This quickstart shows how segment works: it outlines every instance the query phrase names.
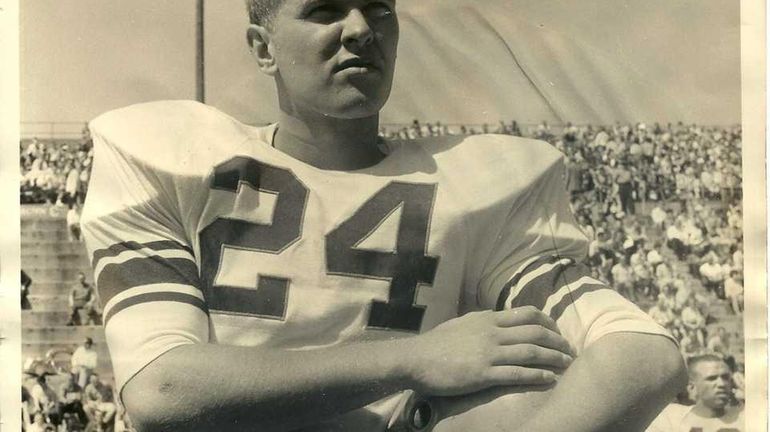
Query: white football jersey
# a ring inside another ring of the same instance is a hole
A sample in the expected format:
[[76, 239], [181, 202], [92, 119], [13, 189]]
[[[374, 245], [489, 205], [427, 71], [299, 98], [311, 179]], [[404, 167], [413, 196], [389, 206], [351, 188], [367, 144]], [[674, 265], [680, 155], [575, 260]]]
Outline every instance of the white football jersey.
[[[244, 125], [212, 108], [188, 101], [167, 101], [132, 106], [102, 115], [90, 124], [96, 154], [82, 224], [104, 310], [104, 322], [118, 389], [147, 364], [170, 349], [183, 344], [211, 343], [307, 350], [352, 341], [414, 335], [471, 310], [533, 305], [550, 314], [578, 352], [606, 333], [624, 331], [666, 334], [650, 317], [577, 265], [586, 254], [587, 240], [573, 219], [566, 193], [562, 154], [545, 142], [501, 135], [451, 136], [387, 143], [387, 156], [374, 167], [346, 172], [319, 169], [292, 158], [271, 146], [277, 125], [258, 128]], [[383, 402], [375, 411], [388, 418], [397, 405]]]
[[717, 418], [706, 418], [696, 415], [693, 411], [693, 406], [688, 406], [677, 404], [669, 404], [661, 413], [647, 430], [647, 432], [741, 432], [745, 430], [744, 407], [728, 407], [724, 416]]

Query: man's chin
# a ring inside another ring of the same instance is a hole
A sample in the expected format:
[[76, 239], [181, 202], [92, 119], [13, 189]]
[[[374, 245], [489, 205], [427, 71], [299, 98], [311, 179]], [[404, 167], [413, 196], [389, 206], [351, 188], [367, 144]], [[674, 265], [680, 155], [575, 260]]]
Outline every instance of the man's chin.
[[382, 101], [378, 98], [371, 98], [364, 95], [352, 95], [337, 102], [333, 108], [326, 110], [324, 115], [331, 117], [342, 119], [350, 119], [348, 120], [369, 118], [377, 115], [384, 105], [384, 101]]
[[716, 398], [712, 401], [712, 405], [711, 408], [714, 409], [725, 409], [730, 403], [730, 399], [729, 395], [726, 395], [722, 396], [721, 395], [714, 397]]

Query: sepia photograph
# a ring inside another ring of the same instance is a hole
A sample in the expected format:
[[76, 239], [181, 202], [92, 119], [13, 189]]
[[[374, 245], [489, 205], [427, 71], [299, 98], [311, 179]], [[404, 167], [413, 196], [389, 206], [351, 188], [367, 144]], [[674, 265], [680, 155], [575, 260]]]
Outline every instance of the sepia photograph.
[[129, 2], [33, 0], [0, 3], [0, 21], [15, 24], [16, 70], [5, 73], [3, 91], [18, 86], [18, 112], [2, 116], [18, 133], [3, 132], [3, 197], [10, 196], [1, 269], [0, 324], [0, 432], [263, 431], [432, 432], [726, 432], [767, 431], [767, 372], [764, 3], [717, 0], [595, 0], [576, 2], [505, 0], [136, 0]]

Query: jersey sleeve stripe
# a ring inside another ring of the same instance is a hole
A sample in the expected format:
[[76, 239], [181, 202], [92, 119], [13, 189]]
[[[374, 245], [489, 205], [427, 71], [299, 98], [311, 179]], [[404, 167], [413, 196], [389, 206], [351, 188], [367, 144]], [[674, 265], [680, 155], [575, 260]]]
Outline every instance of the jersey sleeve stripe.
[[522, 277], [528, 272], [545, 264], [553, 263], [559, 259], [555, 256], [536, 256], [526, 261], [521, 265], [517, 269], [506, 284], [498, 297], [496, 308], [498, 310], [502, 310], [508, 307], [511, 303], [511, 299], [517, 295], [515, 289]]
[[114, 257], [126, 251], [136, 251], [144, 249], [148, 249], [154, 251], [175, 250], [182, 250], [188, 252], [192, 257], [193, 253], [191, 248], [177, 242], [169, 240], [161, 240], [144, 243], [140, 243], [133, 241], [128, 241], [115, 244], [112, 245], [107, 248], [96, 250], [93, 254], [93, 266], [96, 267], [101, 259], [108, 257]]
[[97, 286], [101, 299], [102, 305], [106, 305], [114, 296], [128, 289], [145, 285], [164, 283], [175, 283], [189, 285], [200, 289], [197, 265], [192, 261], [185, 258], [165, 258], [158, 255], [140, 258], [133, 258], [121, 263], [107, 264], [97, 276]]
[[129, 250], [124, 252], [119, 255], [111, 257], [105, 257], [98, 262], [94, 267], [94, 274], [97, 279], [105, 267], [111, 264], [120, 264], [135, 258], [146, 258], [149, 256], [157, 256], [161, 258], [170, 259], [176, 258], [190, 260], [193, 258], [185, 251], [178, 249], [169, 249], [150, 253], [144, 250]]
[[583, 276], [575, 280], [564, 282], [555, 294], [551, 295], [548, 299], [542, 311], [546, 313], [550, 313], [550, 310], [566, 296], [569, 296], [572, 290], [576, 289], [585, 284], [597, 284], [606, 286], [605, 283], [590, 276]]
[[584, 275], [571, 259], [559, 259], [557, 262], [543, 265], [539, 268], [533, 269], [531, 276], [522, 282], [518, 288], [518, 293], [511, 302], [511, 307], [532, 306], [542, 310], [550, 296], [554, 294], [563, 286], [571, 281], [575, 281]]
[[117, 304], [131, 297], [148, 293], [167, 292], [174, 292], [194, 296], [200, 299], [201, 301], [205, 301], [204, 297], [202, 292], [196, 288], [185, 284], [178, 284], [165, 283], [161, 284], [146, 285], [125, 290], [112, 297], [105, 305], [103, 309], [104, 314], [106, 314]]
[[598, 283], [591, 284], [584, 284], [570, 291], [557, 303], [551, 308], [549, 315], [554, 321], [558, 320], [569, 306], [577, 302], [580, 297], [587, 293], [605, 289], [609, 289], [606, 285]]
[[195, 296], [183, 293], [175, 292], [154, 292], [137, 295], [127, 298], [114, 304], [105, 315], [104, 320], [105, 327], [112, 317], [120, 311], [135, 305], [151, 302], [174, 302], [187, 304], [196, 307], [208, 315], [208, 310], [204, 301]]

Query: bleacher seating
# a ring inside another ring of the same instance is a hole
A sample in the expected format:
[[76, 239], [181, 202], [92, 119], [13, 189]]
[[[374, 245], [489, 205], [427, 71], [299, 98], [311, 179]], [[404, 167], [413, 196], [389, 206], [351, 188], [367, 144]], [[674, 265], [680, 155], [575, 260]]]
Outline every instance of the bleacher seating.
[[44, 358], [50, 350], [62, 349], [71, 352], [89, 336], [94, 340], [94, 348], [99, 352], [99, 364], [96, 370], [101, 376], [108, 379], [112, 377], [112, 369], [104, 339], [104, 333], [101, 326], [66, 326], [69, 316], [68, 297], [70, 289], [79, 271], [90, 274], [90, 268], [84, 244], [79, 242], [71, 242], [68, 238], [64, 212], [41, 205], [26, 205], [22, 207], [21, 226], [21, 264], [33, 281], [29, 298], [33, 309], [22, 312], [22, 358]]

